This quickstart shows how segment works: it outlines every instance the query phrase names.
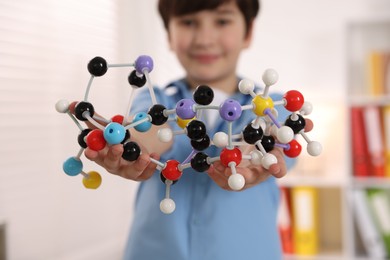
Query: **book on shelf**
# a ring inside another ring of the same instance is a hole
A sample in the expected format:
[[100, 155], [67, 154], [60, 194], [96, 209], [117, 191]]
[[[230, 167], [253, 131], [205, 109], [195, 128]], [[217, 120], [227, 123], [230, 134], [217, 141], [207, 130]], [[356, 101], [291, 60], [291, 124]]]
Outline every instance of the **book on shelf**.
[[[380, 103], [375, 101], [364, 104], [350, 106], [351, 140], [351, 149], [353, 173], [355, 177], [390, 177], [390, 103], [385, 105], [382, 101], [387, 100], [382, 98]], [[368, 53], [367, 60], [367, 88], [369, 95], [377, 97], [390, 97], [390, 50], [373, 50]]]
[[294, 254], [293, 243], [293, 231], [292, 227], [293, 223], [291, 212], [291, 202], [290, 198], [289, 189], [285, 187], [280, 187], [280, 200], [279, 204], [277, 220], [278, 228], [280, 236], [282, 248], [284, 254]]
[[351, 138], [351, 142], [352, 162], [354, 176], [359, 177], [365, 177], [369, 176], [370, 165], [367, 145], [367, 141], [365, 129], [364, 124], [363, 111], [364, 107], [358, 106], [350, 107]]
[[384, 67], [384, 76], [383, 74], [384, 82], [384, 86], [385, 92], [386, 94], [390, 94], [390, 51], [385, 54], [383, 65]]
[[364, 125], [366, 135], [366, 139], [368, 150], [368, 155], [370, 162], [371, 170], [371, 174], [375, 177], [385, 177], [385, 151], [383, 135], [383, 130], [381, 114], [381, 107], [372, 105], [368, 105], [363, 109]]
[[[390, 176], [390, 159], [388, 164], [385, 156], [390, 155], [390, 134], [387, 132], [390, 131], [390, 110], [386, 111], [384, 107], [373, 105], [368, 105], [364, 106], [354, 106], [350, 107], [351, 139], [351, 149], [353, 173], [355, 177], [377, 177], [381, 178], [386, 176]], [[389, 175], [386, 174], [386, 168], [389, 172]], [[385, 137], [389, 134], [389, 138]], [[385, 128], [389, 127], [388, 130]]]
[[350, 109], [351, 153], [351, 160], [353, 171], [353, 175], [356, 177], [377, 177], [381, 178], [385, 177], [390, 178], [390, 104], [381, 106], [380, 105], [356, 105], [349, 108]]
[[385, 160], [385, 175], [386, 177], [390, 177], [390, 104], [388, 105], [383, 107], [383, 113], [382, 111], [383, 119], [383, 124], [384, 140]]
[[381, 189], [372, 189], [367, 189], [367, 195], [369, 203], [370, 209], [373, 219], [380, 234], [386, 250], [387, 256], [390, 256], [390, 200], [389, 195], [387, 190]]
[[319, 243], [318, 224], [318, 193], [317, 188], [311, 187], [300, 187], [296, 186], [291, 188], [291, 201], [292, 209], [293, 229], [294, 253], [298, 255], [316, 255], [318, 252]]
[[374, 221], [371, 211], [367, 195], [366, 190], [362, 189], [354, 189], [352, 192], [353, 214], [354, 219], [356, 224], [357, 230], [361, 238], [363, 246], [368, 256], [372, 258], [379, 259], [385, 259], [387, 254], [384, 241], [383, 242], [382, 237]]
[[390, 94], [390, 51], [372, 50], [368, 55], [368, 63], [367, 61], [368, 67], [367, 69], [368, 73], [368, 89], [370, 94], [374, 96], [381, 96]]

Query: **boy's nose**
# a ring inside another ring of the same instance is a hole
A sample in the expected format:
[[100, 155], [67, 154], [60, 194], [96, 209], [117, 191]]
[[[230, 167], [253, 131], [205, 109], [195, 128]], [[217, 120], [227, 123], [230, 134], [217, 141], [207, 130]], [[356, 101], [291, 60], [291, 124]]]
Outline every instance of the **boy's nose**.
[[201, 25], [196, 29], [194, 37], [194, 43], [198, 45], [209, 45], [213, 43], [217, 35], [217, 33], [212, 27], [212, 26], [206, 24], [202, 24], [204, 25]]

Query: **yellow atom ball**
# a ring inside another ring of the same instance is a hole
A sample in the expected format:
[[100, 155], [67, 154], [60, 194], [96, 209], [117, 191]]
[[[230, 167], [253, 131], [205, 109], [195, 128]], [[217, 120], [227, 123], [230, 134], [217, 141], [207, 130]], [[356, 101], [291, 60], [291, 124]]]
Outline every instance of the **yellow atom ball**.
[[267, 108], [272, 109], [274, 108], [273, 100], [270, 97], [266, 98], [259, 95], [256, 96], [256, 97], [252, 99], [253, 108], [252, 111], [258, 116], [265, 116], [265, 114], [264, 112]]
[[83, 180], [83, 184], [86, 188], [91, 189], [96, 189], [101, 185], [102, 179], [99, 173], [95, 171], [91, 171], [89, 172], [88, 173], [88, 177], [84, 177]]
[[183, 130], [188, 124], [188, 123], [197, 118], [195, 117], [191, 119], [183, 119], [179, 117], [177, 117], [177, 122], [178, 126], [182, 128]]

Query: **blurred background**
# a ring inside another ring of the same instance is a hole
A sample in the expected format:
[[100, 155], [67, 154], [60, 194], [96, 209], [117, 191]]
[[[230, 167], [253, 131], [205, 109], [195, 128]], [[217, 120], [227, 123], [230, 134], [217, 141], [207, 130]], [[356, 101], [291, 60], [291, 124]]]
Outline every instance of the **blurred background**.
[[[90, 259], [121, 259], [132, 216], [133, 201], [137, 184], [109, 174], [97, 166], [84, 161], [84, 170], [97, 170], [103, 176], [103, 182], [99, 190], [88, 190], [83, 187], [80, 176], [70, 177], [63, 173], [62, 164], [68, 157], [76, 155], [79, 149], [76, 139], [79, 131], [67, 115], [57, 113], [54, 106], [59, 99], [66, 99], [70, 101], [82, 99], [89, 77], [86, 65], [94, 56], [102, 56], [110, 63], [131, 63], [141, 54], [153, 56], [155, 67], [151, 75], [153, 83], [161, 86], [183, 75], [181, 68], [168, 48], [165, 32], [157, 12], [156, 1], [116, 0], [53, 1], [49, 0], [0, 0], [0, 211], [1, 239], [0, 254], [12, 260], [35, 259], [75, 260]], [[298, 164], [296, 171], [307, 172], [342, 180], [348, 176], [348, 165], [346, 120], [347, 76], [347, 28], [350, 23], [375, 19], [390, 19], [390, 3], [385, 0], [297, 0], [293, 1], [271, 0], [262, 0], [262, 9], [255, 27], [255, 38], [251, 48], [244, 53], [239, 65], [239, 73], [260, 83], [263, 70], [270, 67], [278, 70], [280, 79], [274, 88], [281, 91], [299, 89], [314, 106], [312, 118], [316, 125], [310, 136], [324, 144], [324, 152], [320, 157], [312, 159], [302, 159], [304, 163]], [[114, 69], [94, 81], [90, 97], [97, 110], [108, 116], [125, 112], [129, 91], [127, 80], [127, 69]]]

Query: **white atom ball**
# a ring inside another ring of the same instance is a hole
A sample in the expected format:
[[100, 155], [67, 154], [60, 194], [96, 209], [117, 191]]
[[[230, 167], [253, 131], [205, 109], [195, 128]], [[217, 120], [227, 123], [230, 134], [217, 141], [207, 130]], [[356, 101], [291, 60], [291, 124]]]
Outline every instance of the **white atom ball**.
[[228, 135], [226, 133], [222, 132], [216, 132], [213, 137], [213, 141], [214, 145], [220, 148], [225, 147], [228, 145]]
[[57, 112], [62, 113], [66, 113], [68, 111], [69, 107], [69, 102], [66, 100], [60, 100], [56, 103], [55, 107], [57, 111]]
[[321, 154], [322, 150], [322, 146], [319, 142], [315, 141], [312, 141], [308, 143], [307, 148], [307, 152], [312, 156], [317, 156]]
[[277, 138], [281, 143], [286, 144], [293, 140], [294, 136], [294, 132], [293, 131], [290, 127], [286, 126], [283, 126], [279, 128], [277, 132]]
[[268, 170], [270, 167], [272, 165], [277, 163], [277, 157], [272, 154], [268, 153], [263, 157], [262, 162], [262, 166], [266, 169]]
[[232, 174], [228, 179], [228, 184], [230, 188], [236, 191], [240, 190], [244, 187], [245, 183], [245, 179], [244, 178], [241, 174], [235, 173], [236, 174]]
[[168, 198], [164, 198], [160, 203], [160, 210], [165, 214], [170, 214], [174, 212], [175, 210], [175, 203], [172, 199]]
[[171, 129], [169, 128], [163, 128], [159, 130], [158, 131], [157, 136], [158, 134], [158, 138], [161, 142], [165, 142], [166, 143], [171, 141], [173, 136], [173, 133]]
[[248, 79], [242, 79], [239, 83], [238, 87], [240, 92], [243, 94], [249, 94], [254, 91], [255, 86], [254, 82]]
[[263, 156], [261, 152], [257, 150], [254, 150], [250, 152], [251, 159], [250, 160], [251, 164], [256, 165], [261, 165], [261, 163]]
[[304, 102], [304, 103], [300, 111], [301, 114], [304, 115], [308, 115], [312, 113], [313, 109], [313, 105], [309, 102]]
[[268, 86], [274, 85], [278, 80], [278, 73], [273, 69], [267, 69], [263, 74], [262, 79], [265, 85]]

